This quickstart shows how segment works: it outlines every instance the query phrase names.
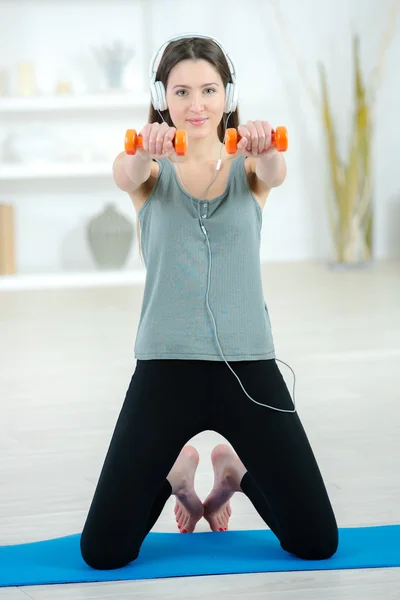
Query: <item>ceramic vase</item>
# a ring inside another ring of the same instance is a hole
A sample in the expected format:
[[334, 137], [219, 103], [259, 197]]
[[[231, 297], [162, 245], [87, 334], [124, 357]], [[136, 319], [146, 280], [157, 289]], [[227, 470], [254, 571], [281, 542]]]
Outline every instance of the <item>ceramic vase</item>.
[[135, 235], [134, 227], [131, 221], [117, 210], [114, 204], [108, 202], [100, 214], [94, 216], [87, 224], [87, 238], [92, 255], [98, 267], [103, 270], [118, 269], [123, 268], [125, 264], [131, 248]]

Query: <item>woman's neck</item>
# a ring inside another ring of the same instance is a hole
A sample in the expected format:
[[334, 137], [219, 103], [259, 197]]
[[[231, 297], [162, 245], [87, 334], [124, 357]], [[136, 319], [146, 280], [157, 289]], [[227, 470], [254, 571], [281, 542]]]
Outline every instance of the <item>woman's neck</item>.
[[171, 159], [173, 162], [181, 164], [205, 164], [211, 161], [211, 163], [220, 159], [223, 160], [226, 155], [225, 149], [218, 138], [211, 140], [208, 138], [203, 139], [189, 139], [188, 142], [187, 153], [183, 156], [173, 155]]

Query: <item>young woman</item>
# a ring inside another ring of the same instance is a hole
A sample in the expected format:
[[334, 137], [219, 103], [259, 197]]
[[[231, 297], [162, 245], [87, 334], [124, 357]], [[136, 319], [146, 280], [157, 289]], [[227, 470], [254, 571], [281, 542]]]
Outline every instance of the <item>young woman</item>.
[[[229, 500], [235, 492], [245, 493], [286, 551], [305, 559], [327, 559], [337, 551], [339, 530], [315, 457], [276, 362], [270, 322], [262, 288], [259, 251], [263, 208], [271, 189], [283, 183], [287, 171], [283, 156], [271, 143], [271, 124], [260, 119], [239, 125], [234, 64], [217, 41], [204, 36], [182, 36], [168, 41], [163, 53], [157, 51], [150, 68], [152, 104], [148, 122], [142, 129], [143, 147], [132, 156], [122, 152], [114, 162], [115, 185], [129, 194], [138, 216], [147, 275], [135, 349], [136, 367], [128, 388], [81, 537], [81, 551], [85, 562], [96, 569], [118, 569], [135, 560], [147, 533], [152, 529], [171, 494], [176, 496], [175, 518], [182, 533], [193, 532], [198, 521], [205, 517], [213, 531], [226, 531], [231, 513]], [[213, 451], [214, 486], [203, 505], [193, 486], [199, 455], [187, 441], [204, 430], [216, 430], [231, 444], [218, 445]], [[223, 142], [226, 126], [237, 128], [241, 137], [236, 154], [228, 155]], [[177, 129], [187, 131], [188, 145], [185, 156], [176, 155], [173, 142]]]

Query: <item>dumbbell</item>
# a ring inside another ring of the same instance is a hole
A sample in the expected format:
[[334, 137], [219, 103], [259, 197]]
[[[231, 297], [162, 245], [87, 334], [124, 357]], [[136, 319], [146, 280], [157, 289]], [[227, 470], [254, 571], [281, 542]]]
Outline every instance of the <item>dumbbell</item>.
[[[137, 148], [143, 148], [143, 140], [142, 136], [137, 134], [136, 130], [132, 129], [127, 129], [125, 136], [125, 152], [129, 155], [134, 155]], [[186, 154], [187, 148], [187, 136], [186, 131], [182, 130], [177, 130], [174, 137], [172, 141], [177, 155], [182, 156]]]
[[[286, 127], [280, 126], [272, 131], [271, 141], [271, 145], [274, 145], [278, 151], [283, 152], [287, 150], [288, 146], [288, 136]], [[235, 128], [228, 128], [226, 131], [225, 143], [225, 147], [228, 154], [232, 154], [236, 153], [237, 149], [237, 145], [240, 140], [242, 136], [240, 136]]]

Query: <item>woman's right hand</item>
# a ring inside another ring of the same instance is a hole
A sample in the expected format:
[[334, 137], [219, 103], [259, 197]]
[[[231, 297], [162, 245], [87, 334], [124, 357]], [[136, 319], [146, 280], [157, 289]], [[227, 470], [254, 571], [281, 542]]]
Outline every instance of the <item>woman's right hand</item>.
[[143, 139], [143, 148], [137, 148], [136, 152], [142, 157], [147, 159], [160, 158], [167, 158], [175, 152], [173, 141], [176, 131], [176, 127], [170, 127], [166, 122], [160, 123], [147, 123], [140, 132]]

